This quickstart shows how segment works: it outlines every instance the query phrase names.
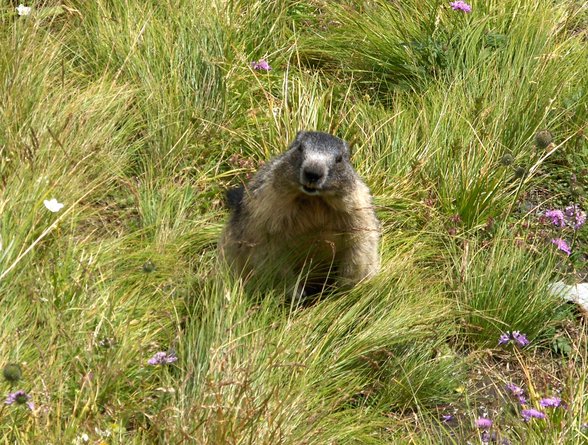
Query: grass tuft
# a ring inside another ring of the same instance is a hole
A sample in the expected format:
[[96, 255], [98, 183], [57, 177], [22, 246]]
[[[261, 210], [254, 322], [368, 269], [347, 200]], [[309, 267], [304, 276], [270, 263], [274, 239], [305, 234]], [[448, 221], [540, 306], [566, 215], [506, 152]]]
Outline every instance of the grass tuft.
[[[586, 275], [586, 228], [555, 227], [544, 212], [576, 204], [585, 212], [588, 181], [588, 82], [587, 9], [581, 1], [514, 0], [473, 2], [471, 14], [453, 10], [448, 2], [279, 0], [274, 2], [226, 1], [32, 1], [30, 15], [18, 15], [14, 1], [0, 6], [0, 365], [4, 369], [0, 398], [23, 390], [34, 404], [4, 404], [0, 410], [0, 443], [63, 443], [126, 444], [168, 443], [253, 444], [294, 444], [475, 443], [484, 438], [475, 421], [480, 416], [493, 418], [491, 434], [514, 443], [586, 443], [586, 314], [550, 293], [551, 282], [579, 283]], [[350, 291], [331, 291], [304, 305], [263, 274], [254, 282], [237, 279], [218, 261], [216, 244], [227, 216], [223, 195], [226, 188], [245, 182], [263, 162], [283, 151], [300, 129], [332, 132], [352, 143], [352, 162], [371, 189], [382, 226], [382, 273]], [[561, 396], [567, 408], [546, 410], [547, 419], [522, 422], [520, 403], [504, 388], [508, 382], [525, 388], [529, 406], [538, 409], [541, 397]], [[524, 332], [531, 344], [497, 346], [501, 333]], [[160, 351], [178, 358], [173, 363], [152, 365], [147, 361]], [[570, 243], [569, 256], [551, 242], [559, 237]], [[54, 214], [43, 202], [53, 198], [64, 205]], [[251, 62], [267, 60], [270, 71], [256, 70]]]

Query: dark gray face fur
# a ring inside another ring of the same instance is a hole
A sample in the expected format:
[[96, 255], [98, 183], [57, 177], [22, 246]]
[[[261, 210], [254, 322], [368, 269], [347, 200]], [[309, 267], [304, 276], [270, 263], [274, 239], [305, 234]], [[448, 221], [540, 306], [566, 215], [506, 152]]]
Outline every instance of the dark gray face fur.
[[354, 179], [354, 172], [349, 162], [349, 148], [346, 142], [341, 139], [326, 133], [318, 132], [299, 132], [288, 150], [281, 158], [286, 161], [283, 165], [288, 167], [279, 173], [286, 176], [282, 179], [291, 186], [293, 185], [304, 194], [312, 196], [335, 194], [344, 190], [349, 192], [348, 184], [353, 183]]

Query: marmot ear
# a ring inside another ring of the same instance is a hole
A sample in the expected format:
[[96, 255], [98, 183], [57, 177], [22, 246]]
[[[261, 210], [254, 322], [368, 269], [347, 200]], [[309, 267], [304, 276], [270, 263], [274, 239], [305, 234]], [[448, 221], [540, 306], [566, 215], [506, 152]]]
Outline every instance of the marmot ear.
[[294, 139], [288, 148], [289, 150], [295, 148], [300, 145], [302, 139], [306, 131], [300, 130], [299, 130], [296, 135]]
[[307, 132], [303, 130], [299, 130], [296, 135], [295, 139], [294, 140], [295, 142], [299, 142], [306, 133]]
[[354, 141], [349, 142], [349, 143], [346, 141], [344, 141], [344, 145], [347, 152], [350, 158], [352, 154], [352, 148]]

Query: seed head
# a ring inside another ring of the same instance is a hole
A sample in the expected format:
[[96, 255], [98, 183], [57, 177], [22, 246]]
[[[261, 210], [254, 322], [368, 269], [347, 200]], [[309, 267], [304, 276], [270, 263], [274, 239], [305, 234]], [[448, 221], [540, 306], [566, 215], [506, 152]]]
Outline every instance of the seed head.
[[514, 163], [514, 158], [511, 153], [506, 153], [506, 154], [502, 156], [501, 161], [500, 161], [503, 166], [508, 166]]
[[15, 383], [21, 379], [22, 377], [22, 371], [19, 365], [17, 364], [7, 364], [3, 369], [3, 375], [6, 380], [11, 383]]
[[522, 166], [517, 166], [514, 171], [514, 174], [516, 179], [520, 179], [524, 177], [525, 176], [527, 172], [525, 168]]
[[536, 146], [540, 149], [545, 149], [552, 143], [553, 139], [553, 137], [551, 133], [547, 130], [542, 130], [538, 132], [537, 132], [535, 136], [535, 140]]
[[570, 189], [571, 195], [575, 198], [577, 198], [584, 195], [584, 193], [583, 189], [580, 185], [574, 184], [570, 187]]
[[153, 260], [147, 260], [143, 265], [142, 267], [144, 272], [146, 273], [150, 273], [154, 271], [156, 268], [155, 264], [151, 261]]

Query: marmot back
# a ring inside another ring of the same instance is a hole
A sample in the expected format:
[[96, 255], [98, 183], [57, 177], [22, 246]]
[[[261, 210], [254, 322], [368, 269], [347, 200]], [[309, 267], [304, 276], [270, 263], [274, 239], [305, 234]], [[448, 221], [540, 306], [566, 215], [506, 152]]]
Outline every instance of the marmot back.
[[378, 250], [380, 226], [375, 214], [369, 189], [359, 177], [349, 162], [349, 148], [346, 142], [334, 136], [319, 132], [299, 132], [288, 150], [263, 166], [246, 186], [231, 190], [226, 194], [231, 214], [220, 241], [221, 255], [242, 275], [258, 272], [270, 273], [292, 285], [300, 275], [304, 283], [304, 294], [319, 292], [326, 284], [335, 283], [350, 286], [377, 273], [380, 266]]

